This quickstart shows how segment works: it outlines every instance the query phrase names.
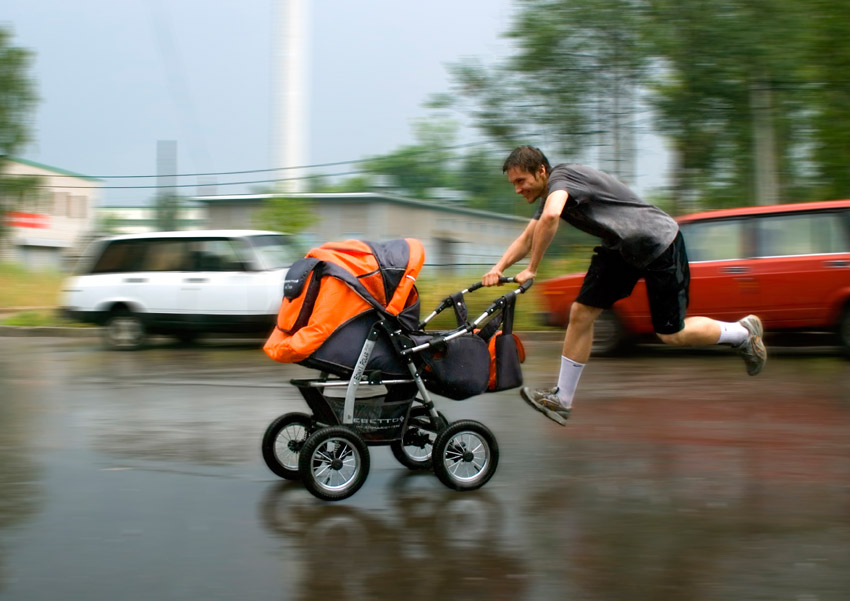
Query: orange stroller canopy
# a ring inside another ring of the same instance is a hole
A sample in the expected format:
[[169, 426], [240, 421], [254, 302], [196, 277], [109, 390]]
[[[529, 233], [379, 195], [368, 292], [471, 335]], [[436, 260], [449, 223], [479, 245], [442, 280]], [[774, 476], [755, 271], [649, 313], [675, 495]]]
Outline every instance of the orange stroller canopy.
[[290, 363], [303, 361], [316, 351], [334, 331], [357, 316], [374, 309], [380, 314], [397, 317], [419, 300], [414, 284], [424, 262], [424, 250], [420, 240], [409, 238], [379, 243], [351, 240], [327, 243], [311, 250], [306, 257], [291, 265], [284, 287], [284, 296], [278, 315], [276, 327], [264, 345], [264, 352], [277, 362]]

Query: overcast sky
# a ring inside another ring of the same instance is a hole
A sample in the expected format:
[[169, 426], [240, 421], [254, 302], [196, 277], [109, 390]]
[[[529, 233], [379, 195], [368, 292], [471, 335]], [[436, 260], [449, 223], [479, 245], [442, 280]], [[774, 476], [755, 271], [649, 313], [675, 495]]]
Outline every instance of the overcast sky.
[[[41, 100], [34, 125], [35, 141], [21, 156], [27, 159], [92, 176], [155, 175], [157, 140], [177, 140], [179, 173], [242, 171], [280, 167], [274, 146], [276, 37], [277, 0], [3, 0], [0, 22], [12, 27], [12, 43], [36, 53], [32, 70]], [[414, 141], [412, 122], [428, 115], [423, 105], [430, 95], [451, 89], [446, 65], [469, 56], [490, 64], [511, 51], [502, 35], [508, 27], [513, 9], [512, 0], [310, 0], [308, 162], [314, 164], [354, 160], [390, 152]], [[142, 203], [153, 197], [153, 190], [105, 190], [102, 204]], [[243, 192], [245, 187], [223, 186], [223, 182], [244, 180], [247, 176], [219, 176], [218, 193]], [[104, 185], [154, 185], [156, 180], [105, 180]], [[266, 179], [276, 174], [255, 174], [246, 178]], [[197, 183], [193, 177], [179, 183]], [[194, 188], [180, 191], [191, 196]]]

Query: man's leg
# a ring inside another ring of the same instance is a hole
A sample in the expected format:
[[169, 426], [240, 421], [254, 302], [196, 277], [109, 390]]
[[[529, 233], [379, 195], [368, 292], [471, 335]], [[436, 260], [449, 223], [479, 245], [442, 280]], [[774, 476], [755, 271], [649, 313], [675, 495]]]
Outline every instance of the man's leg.
[[590, 356], [593, 339], [593, 326], [595, 319], [601, 314], [602, 309], [574, 302], [570, 311], [570, 317], [563, 346], [558, 384], [554, 389], [533, 391], [527, 387], [521, 390], [522, 397], [531, 405], [558, 423], [564, 426], [570, 413], [574, 394], [584, 367]]
[[723, 322], [700, 316], [685, 318], [683, 329], [673, 334], [657, 334], [664, 344], [679, 346], [693, 346], [726, 345], [736, 348], [743, 358], [749, 375], [757, 375], [763, 368], [767, 357], [767, 353], [762, 339], [763, 335], [763, 327], [759, 318], [753, 315], [749, 315], [736, 322]]
[[562, 355], [578, 363], [586, 363], [589, 359], [593, 341], [593, 327], [595, 321], [603, 311], [601, 308], [593, 307], [576, 302], [571, 305], [569, 321], [563, 344]]
[[627, 297], [632, 291], [640, 276], [639, 270], [627, 264], [619, 253], [601, 246], [596, 248], [576, 301], [571, 305], [568, 325], [564, 339], [558, 383], [554, 389], [532, 391], [528, 386], [521, 390], [522, 397], [530, 404], [553, 420], [564, 426], [571, 410], [574, 394], [584, 367], [590, 356], [593, 342], [594, 322], [604, 310], [600, 307], [611, 307], [617, 300]]
[[732, 346], [742, 355], [749, 375], [757, 375], [766, 363], [767, 353], [762, 339], [763, 333], [762, 323], [757, 316], [749, 315], [736, 322], [723, 322], [704, 317], [685, 317], [688, 304], [690, 275], [686, 249], [680, 233], [667, 250], [647, 267], [644, 273], [654, 329], [664, 344], [680, 346], [702, 346], [720, 344]]

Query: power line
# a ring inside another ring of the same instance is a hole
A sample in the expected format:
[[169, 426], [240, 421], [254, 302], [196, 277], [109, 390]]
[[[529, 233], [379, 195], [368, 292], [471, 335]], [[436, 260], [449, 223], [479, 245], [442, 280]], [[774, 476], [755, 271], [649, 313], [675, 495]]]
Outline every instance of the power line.
[[124, 186], [100, 186], [96, 185], [84, 186], [47, 185], [35, 187], [39, 188], [87, 189], [111, 190], [120, 189], [159, 189], [192, 188], [244, 185], [265, 184], [316, 179], [327, 177], [336, 177], [357, 175], [370, 172], [360, 170], [339, 173], [312, 175], [299, 177], [258, 180], [200, 184], [196, 183], [188, 184], [162, 185]]
[[[370, 158], [313, 164], [307, 165], [247, 170], [198, 173], [166, 174], [140, 175], [86, 175], [85, 177], [99, 180], [118, 179], [152, 179], [160, 177], [205, 177], [238, 175], [324, 168], [367, 163], [383, 157], [380, 156]], [[428, 154], [436, 151], [453, 150], [486, 145], [488, 142], [472, 142], [462, 144], [421, 150], [409, 154], [414, 155]], [[67, 174], [38, 176], [43, 178], [60, 177], [71, 177]], [[27, 177], [32, 174], [6, 174], [2, 177], [13, 176]], [[153, 188], [158, 186], [139, 186], [143, 188]], [[217, 185], [233, 185], [231, 184], [213, 184]], [[274, 181], [288, 181], [286, 180], [270, 180]], [[180, 187], [178, 186], [165, 186], [169, 187]]]

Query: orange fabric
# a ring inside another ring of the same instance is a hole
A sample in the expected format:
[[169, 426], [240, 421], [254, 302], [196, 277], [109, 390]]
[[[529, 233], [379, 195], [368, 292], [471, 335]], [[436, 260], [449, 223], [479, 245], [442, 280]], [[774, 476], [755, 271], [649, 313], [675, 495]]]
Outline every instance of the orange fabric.
[[[504, 335], [500, 329], [497, 333], [492, 336], [488, 344], [488, 347], [490, 355], [490, 364], [488, 390], [493, 390], [496, 386], [496, 361], [495, 344], [497, 337]], [[512, 334], [516, 343], [520, 363], [525, 362], [526, 354], [523, 344], [520, 339], [516, 334]]]
[[369, 246], [360, 240], [347, 240], [340, 242], [332, 242], [326, 243], [310, 251], [306, 256], [337, 264], [357, 276], [363, 274], [370, 274], [374, 277], [359, 277], [360, 280], [373, 297], [385, 306], [387, 301], [383, 285], [383, 281], [380, 275], [378, 263]]
[[[278, 314], [277, 327], [272, 333], [263, 347], [267, 355], [278, 362], [293, 363], [307, 359], [343, 322], [373, 307], [345, 283], [333, 277], [324, 277], [308, 323], [292, 335], [280, 330], [291, 330], [303, 307], [305, 293], [292, 300], [284, 298]], [[368, 244], [358, 240], [347, 240], [340, 242], [329, 242], [311, 250], [306, 256], [338, 265], [353, 273], [373, 297], [386, 307], [390, 314], [397, 315], [417, 300], [418, 294], [414, 286], [416, 277], [424, 263], [424, 249], [420, 241], [415, 239], [407, 239], [410, 257], [403, 277], [392, 299], [387, 299], [382, 275], [377, 262]], [[305, 290], [310, 286], [307, 280]]]
[[[371, 308], [369, 304], [355, 293], [342, 281], [330, 277], [324, 279], [308, 324], [290, 336], [276, 328], [264, 345], [264, 350], [269, 357], [281, 363], [295, 363], [305, 359], [318, 349], [321, 345], [339, 325], [350, 318]], [[279, 313], [278, 324], [289, 323], [295, 320], [290, 316], [293, 311], [297, 317], [301, 304], [284, 299]]]

